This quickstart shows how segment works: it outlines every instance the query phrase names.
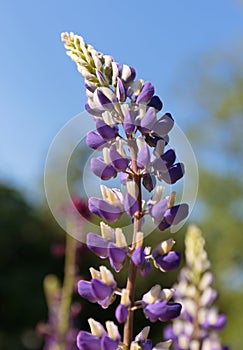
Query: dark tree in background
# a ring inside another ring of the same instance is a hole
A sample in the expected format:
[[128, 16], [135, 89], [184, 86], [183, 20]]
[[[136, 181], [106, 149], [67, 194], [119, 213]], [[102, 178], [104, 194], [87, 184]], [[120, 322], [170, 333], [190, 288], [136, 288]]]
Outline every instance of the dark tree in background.
[[55, 259], [51, 253], [51, 247], [53, 243], [63, 242], [63, 236], [58, 228], [44, 217], [25, 200], [23, 196], [16, 190], [0, 184], [0, 267], [1, 271], [0, 288], [0, 339], [1, 349], [10, 350], [20, 350], [40, 347], [41, 341], [35, 334], [35, 326], [40, 319], [45, 320], [47, 311], [43, 292], [42, 283], [44, 278], [47, 273], [57, 273], [61, 278], [62, 272], [62, 259]]

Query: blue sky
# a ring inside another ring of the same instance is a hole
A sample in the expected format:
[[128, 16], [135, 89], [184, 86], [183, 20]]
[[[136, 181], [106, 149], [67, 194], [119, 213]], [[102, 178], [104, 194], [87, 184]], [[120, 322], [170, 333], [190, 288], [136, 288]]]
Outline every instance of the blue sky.
[[60, 33], [64, 31], [72, 31], [81, 35], [98, 50], [112, 55], [118, 62], [130, 64], [136, 68], [139, 77], [152, 81], [165, 104], [166, 108], [176, 113], [176, 119], [179, 125], [183, 123], [182, 116], [186, 116], [186, 111], [180, 111], [176, 98], [170, 87], [174, 84], [182, 87], [185, 82], [179, 74], [185, 69], [189, 69], [190, 62], [197, 60], [204, 54], [218, 47], [230, 47], [233, 43], [238, 41], [243, 31], [243, 7], [238, 0], [172, 1], [155, 0], [150, 2], [142, 0], [138, 2], [125, 0], [118, 2], [109, 0], [97, 1], [75, 1], [49, 0], [37, 1], [25, 0], [17, 1], [10, 0], [0, 2], [0, 13], [1, 44], [0, 89], [1, 99], [0, 108], [1, 121], [0, 134], [0, 179], [26, 190], [33, 190], [42, 177], [44, 162], [49, 145], [60, 128], [72, 117], [82, 111], [85, 100], [85, 93], [82, 79], [71, 60], [67, 57], [60, 39]]

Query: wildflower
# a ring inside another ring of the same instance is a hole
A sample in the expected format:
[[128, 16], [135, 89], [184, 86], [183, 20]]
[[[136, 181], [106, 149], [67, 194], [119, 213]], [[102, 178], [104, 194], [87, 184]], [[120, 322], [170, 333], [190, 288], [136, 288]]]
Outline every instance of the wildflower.
[[226, 321], [226, 316], [218, 312], [217, 308], [213, 305], [218, 295], [211, 285], [213, 281], [213, 275], [209, 270], [210, 264], [204, 246], [205, 242], [201, 232], [196, 226], [191, 225], [188, 230], [186, 235], [185, 244], [186, 265], [181, 271], [178, 284], [175, 287], [175, 297], [182, 305], [182, 312], [179, 318], [173, 321], [172, 325], [167, 327], [164, 334], [165, 336], [174, 340], [174, 347], [178, 350], [193, 348], [227, 350], [229, 347], [222, 346], [217, 332], [225, 327]]
[[[148, 338], [149, 327], [142, 330], [138, 336], [133, 339], [132, 332], [133, 315], [137, 308], [142, 308], [145, 316], [151, 322], [160, 321], [164, 322], [178, 317], [181, 311], [181, 305], [171, 300], [175, 290], [162, 288], [157, 285], [141, 297], [143, 301], [134, 299], [135, 284], [137, 271], [144, 277], [151, 272], [151, 260], [161, 271], [166, 272], [178, 267], [180, 262], [180, 254], [171, 250], [174, 243], [166, 240], [154, 249], [143, 246], [143, 233], [141, 229], [146, 215], [150, 215], [155, 223], [161, 231], [184, 220], [188, 213], [188, 205], [184, 203], [175, 204], [175, 193], [163, 198], [163, 186], [156, 186], [158, 180], [174, 185], [184, 174], [184, 165], [176, 159], [176, 153], [173, 149], [165, 150], [169, 140], [169, 133], [174, 125], [174, 120], [170, 113], [165, 113], [161, 116], [157, 115], [164, 105], [155, 92], [155, 88], [151, 82], [140, 79], [135, 80], [136, 74], [135, 69], [127, 65], [121, 65], [110, 56], [99, 53], [91, 46], [86, 44], [82, 38], [71, 33], [65, 33], [62, 37], [68, 54], [75, 62], [85, 81], [87, 99], [86, 110], [95, 118], [96, 130], [87, 134], [87, 143], [91, 148], [104, 151], [102, 156], [91, 159], [91, 169], [101, 180], [108, 180], [118, 175], [125, 191], [124, 196], [119, 189], [101, 186], [102, 199], [94, 197], [89, 198], [89, 211], [110, 222], [116, 222], [124, 212], [131, 218], [134, 226], [131, 246], [128, 246], [125, 236], [120, 228], [114, 229], [102, 222], [100, 235], [89, 231], [86, 241], [88, 248], [102, 259], [108, 258], [113, 269], [118, 273], [129, 259], [129, 270], [126, 287], [118, 288], [111, 272], [102, 265], [99, 271], [91, 269], [92, 281], [79, 281], [78, 286], [79, 294], [92, 302], [98, 302], [104, 309], [114, 301], [115, 295], [121, 298], [115, 312], [118, 323], [125, 323], [124, 336], [122, 341], [115, 325], [111, 322], [106, 330], [94, 320], [90, 321], [91, 333], [80, 331], [77, 342], [79, 349], [97, 349], [162, 350], [169, 349], [172, 340], [156, 344], [153, 348], [152, 340]], [[149, 192], [155, 191], [149, 200], [143, 200], [142, 187]], [[113, 332], [109, 332], [110, 325]]]

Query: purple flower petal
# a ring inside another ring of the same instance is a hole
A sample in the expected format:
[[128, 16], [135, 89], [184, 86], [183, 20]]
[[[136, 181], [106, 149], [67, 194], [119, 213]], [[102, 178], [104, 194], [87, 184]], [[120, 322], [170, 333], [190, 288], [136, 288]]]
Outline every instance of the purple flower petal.
[[135, 113], [129, 109], [127, 109], [125, 113], [124, 120], [123, 124], [124, 130], [126, 133], [131, 134], [134, 132], [136, 127], [135, 122]]
[[162, 199], [157, 203], [152, 206], [151, 205], [150, 214], [153, 217], [156, 222], [160, 222], [163, 219], [164, 215], [168, 208], [168, 200], [166, 199]]
[[166, 151], [161, 157], [162, 160], [167, 168], [171, 167], [174, 163], [176, 159], [176, 155], [174, 149], [170, 149]]
[[138, 269], [141, 276], [144, 277], [148, 276], [150, 274], [152, 267], [151, 269], [151, 265], [150, 262], [146, 260], [143, 265], [141, 265]]
[[96, 150], [97, 149], [106, 144], [106, 142], [102, 137], [102, 136], [98, 134], [93, 131], [89, 131], [86, 136], [86, 144], [91, 148]]
[[87, 89], [91, 92], [93, 93], [96, 89], [97, 87], [95, 84], [90, 82], [91, 81], [85, 80], [84, 84], [86, 88]]
[[114, 340], [106, 335], [104, 335], [101, 339], [101, 346], [100, 350], [117, 350], [118, 348], [118, 342], [119, 344], [118, 340]]
[[113, 205], [112, 205], [106, 201], [99, 199], [95, 197], [91, 197], [89, 200], [89, 210], [93, 213], [101, 217], [102, 218], [107, 220], [111, 222], [115, 221], [121, 216], [123, 212], [120, 208]]
[[159, 230], [162, 231], [163, 231], [170, 227], [171, 225], [166, 222], [165, 219], [163, 219], [158, 226]]
[[143, 177], [142, 183], [145, 188], [150, 192], [155, 188], [156, 184], [156, 177], [153, 175], [147, 174], [146, 173]]
[[133, 216], [139, 209], [139, 205], [137, 200], [135, 199], [127, 192], [124, 199], [124, 208], [125, 210], [128, 215]]
[[176, 205], [166, 210], [164, 217], [167, 223], [171, 225], [176, 225], [187, 217], [189, 212], [189, 208], [188, 204], [184, 203], [182, 204]]
[[134, 68], [130, 66], [126, 65], [123, 65], [121, 75], [121, 79], [125, 82], [123, 83], [127, 84], [131, 83], [134, 80], [136, 76], [136, 72]]
[[145, 82], [140, 93], [137, 98], [136, 102], [137, 104], [142, 103], [146, 103], [150, 102], [151, 99], [154, 94], [154, 86], [148, 81], [146, 82]]
[[126, 158], [123, 158], [120, 154], [116, 149], [115, 145], [111, 145], [109, 154], [110, 158], [110, 160], [113, 166], [117, 171], [126, 170], [130, 161]]
[[169, 138], [168, 135], [163, 136], [165, 137], [160, 137], [155, 134], [154, 135], [154, 131], [151, 135], [147, 134], [145, 134], [145, 140], [149, 146], [154, 147], [156, 147], [156, 145], [159, 140], [163, 140], [165, 143], [166, 146], [169, 142]]
[[156, 112], [154, 108], [153, 107], [149, 107], [144, 116], [141, 120], [140, 125], [140, 129], [143, 133], [144, 132], [150, 133], [153, 129], [153, 127], [157, 119], [156, 118]]
[[157, 96], [153, 96], [149, 103], [146, 105], [153, 107], [158, 111], [160, 111], [162, 109], [163, 105], [163, 104], [159, 97]]
[[89, 333], [84, 331], [80, 331], [78, 334], [77, 339], [77, 346], [79, 349], [80, 350], [100, 350], [100, 339], [97, 337]]
[[117, 175], [117, 172], [115, 168], [110, 164], [107, 165], [102, 157], [98, 157], [96, 158], [92, 158], [91, 161], [91, 169], [95, 175], [99, 177], [103, 180], [108, 180]]
[[155, 303], [151, 304], [147, 304], [144, 309], [144, 313], [147, 318], [152, 322], [156, 322], [159, 318], [164, 312], [166, 307], [166, 303], [168, 303], [164, 300], [162, 301], [156, 301]]
[[111, 140], [115, 138], [118, 134], [118, 127], [116, 126], [110, 127], [112, 126], [107, 125], [102, 119], [98, 118], [96, 120], [96, 127], [98, 132], [103, 138], [103, 139], [107, 140]]
[[129, 175], [123, 172], [121, 172], [120, 175], [120, 180], [121, 184], [126, 185], [128, 176]]
[[107, 78], [105, 76], [100, 70], [96, 69], [96, 75], [98, 79], [101, 86], [107, 86], [108, 84]]
[[78, 283], [78, 291], [79, 295], [88, 300], [92, 303], [98, 302], [97, 301], [97, 299], [92, 290], [91, 283], [91, 282], [83, 280], [80, 280]]
[[162, 308], [161, 313], [159, 319], [160, 321], [165, 322], [166, 322], [173, 319], [178, 317], [180, 315], [182, 306], [181, 304], [174, 302], [168, 302], [165, 308]]
[[166, 136], [173, 127], [174, 123], [174, 121], [170, 113], [167, 113], [161, 117], [154, 125], [153, 127], [153, 131], [157, 136], [162, 137]]
[[127, 255], [126, 252], [126, 250], [115, 245], [114, 243], [110, 242], [108, 245], [108, 254], [110, 259], [110, 263], [113, 268], [114, 268], [116, 272], [119, 272], [123, 266]]
[[140, 246], [133, 251], [131, 259], [132, 259], [133, 263], [137, 266], [138, 266], [142, 265], [145, 261], [145, 255], [144, 250], [142, 246]]
[[214, 329], [219, 330], [223, 329], [226, 325], [227, 321], [226, 315], [224, 314], [220, 314], [219, 313], [218, 318], [216, 322], [213, 326]]
[[150, 162], [150, 154], [148, 146], [144, 143], [141, 149], [138, 153], [137, 158], [137, 163], [138, 167], [143, 168], [147, 168], [149, 166]]
[[182, 163], [177, 163], [172, 166], [172, 168], [171, 166], [167, 172], [160, 172], [160, 176], [162, 180], [169, 184], [173, 184], [175, 183], [184, 176], [185, 171], [184, 168], [184, 164]]
[[111, 93], [111, 90], [108, 88], [103, 88], [103, 90], [105, 89], [109, 89], [110, 91], [111, 99], [109, 99], [103, 91], [99, 88], [97, 88], [94, 93], [94, 100], [97, 101], [97, 105], [98, 103], [106, 110], [111, 111], [115, 108], [114, 107], [113, 103], [117, 102], [117, 101], [116, 97], [114, 93]]
[[120, 323], [124, 323], [126, 320], [128, 316], [128, 309], [125, 305], [121, 304], [119, 304], [115, 311], [115, 316], [118, 322]]
[[179, 252], [171, 251], [165, 254], [161, 255], [160, 255], [155, 258], [155, 260], [158, 266], [162, 271], [167, 272], [178, 268], [180, 264], [181, 256]]
[[118, 76], [117, 81], [116, 95], [119, 102], [125, 102], [127, 96], [126, 95], [126, 89], [123, 82], [122, 81]]
[[98, 256], [101, 258], [106, 258], [108, 255], [108, 244], [110, 243], [100, 236], [94, 233], [91, 232], [87, 234], [86, 245], [87, 243], [88, 248]]
[[96, 298], [100, 300], [103, 300], [111, 295], [113, 291], [112, 287], [106, 284], [102, 281], [96, 278], [94, 278], [93, 280], [92, 278], [91, 285], [92, 291]]
[[88, 102], [85, 103], [85, 108], [88, 113], [95, 116], [99, 116], [103, 113], [102, 112], [100, 109], [96, 108], [91, 108]]

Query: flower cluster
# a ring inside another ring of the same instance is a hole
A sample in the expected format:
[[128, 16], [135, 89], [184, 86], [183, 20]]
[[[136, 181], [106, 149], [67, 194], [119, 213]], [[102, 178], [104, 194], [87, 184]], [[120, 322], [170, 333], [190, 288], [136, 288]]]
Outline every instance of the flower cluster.
[[[85, 43], [82, 37], [69, 33], [63, 33], [62, 37], [68, 54], [77, 64], [78, 70], [84, 78], [87, 98], [86, 109], [93, 117], [97, 129], [87, 133], [86, 142], [88, 146], [103, 154], [92, 159], [90, 165], [92, 172], [104, 182], [119, 175], [124, 189], [110, 188], [102, 184], [101, 189], [102, 198], [89, 197], [89, 210], [107, 222], [116, 222], [124, 212], [130, 217], [133, 224], [132, 237], [126, 237], [121, 228], [112, 229], [105, 221], [100, 223], [101, 235], [91, 232], [87, 233], [87, 247], [102, 259], [109, 259], [111, 267], [118, 273], [129, 259], [127, 285], [123, 288], [119, 288], [111, 271], [104, 266], [100, 266], [99, 270], [90, 269], [91, 281], [80, 280], [78, 284], [79, 294], [93, 303], [98, 303], [105, 309], [119, 296], [120, 302], [116, 309], [115, 315], [118, 322], [124, 324], [123, 340], [119, 334], [115, 325], [109, 321], [106, 326], [106, 330], [96, 321], [90, 320], [91, 333], [81, 331], [78, 336], [77, 344], [80, 350], [88, 349], [128, 349], [132, 350], [147, 349], [168, 349], [172, 341], [158, 344], [153, 348], [152, 341], [148, 338], [148, 329], [143, 330], [134, 340], [133, 335], [133, 317], [136, 309], [142, 308], [145, 316], [151, 322], [160, 321], [164, 322], [179, 317], [182, 305], [172, 300], [174, 289], [164, 289], [157, 285], [141, 296], [141, 300], [134, 300], [136, 276], [138, 271], [143, 277], [150, 273], [152, 265], [164, 272], [177, 268], [180, 263], [180, 254], [171, 250], [175, 242], [171, 239], [162, 242], [155, 248], [143, 246], [144, 233], [142, 228], [146, 215], [150, 216], [161, 232], [183, 220], [188, 216], [188, 207], [186, 203], [175, 204], [176, 198], [174, 191], [168, 197], [163, 197], [163, 186], [156, 185], [158, 181], [173, 184], [183, 177], [185, 169], [183, 163], [177, 161], [175, 150], [169, 147], [169, 134], [175, 123], [170, 113], [165, 113], [161, 116], [158, 115], [163, 106], [159, 97], [155, 95], [155, 89], [151, 82], [136, 78], [135, 69], [127, 65], [120, 65], [110, 56], [97, 52], [92, 46]], [[146, 202], [142, 197], [145, 191], [152, 193]], [[127, 245], [128, 238], [132, 243]]]
[[209, 270], [210, 264], [204, 246], [205, 242], [200, 230], [196, 226], [191, 225], [188, 230], [185, 241], [185, 249], [186, 265], [180, 272], [179, 282], [175, 287], [176, 291], [175, 296], [177, 301], [182, 304], [182, 312], [179, 318], [173, 321], [172, 326], [168, 326], [165, 331], [165, 337], [174, 339], [174, 349], [177, 350], [207, 350], [209, 349], [226, 350], [230, 349], [226, 346], [222, 346], [217, 332], [225, 326], [226, 322], [226, 316], [218, 312], [217, 308], [213, 305], [218, 295], [217, 291], [212, 287], [213, 275]]

